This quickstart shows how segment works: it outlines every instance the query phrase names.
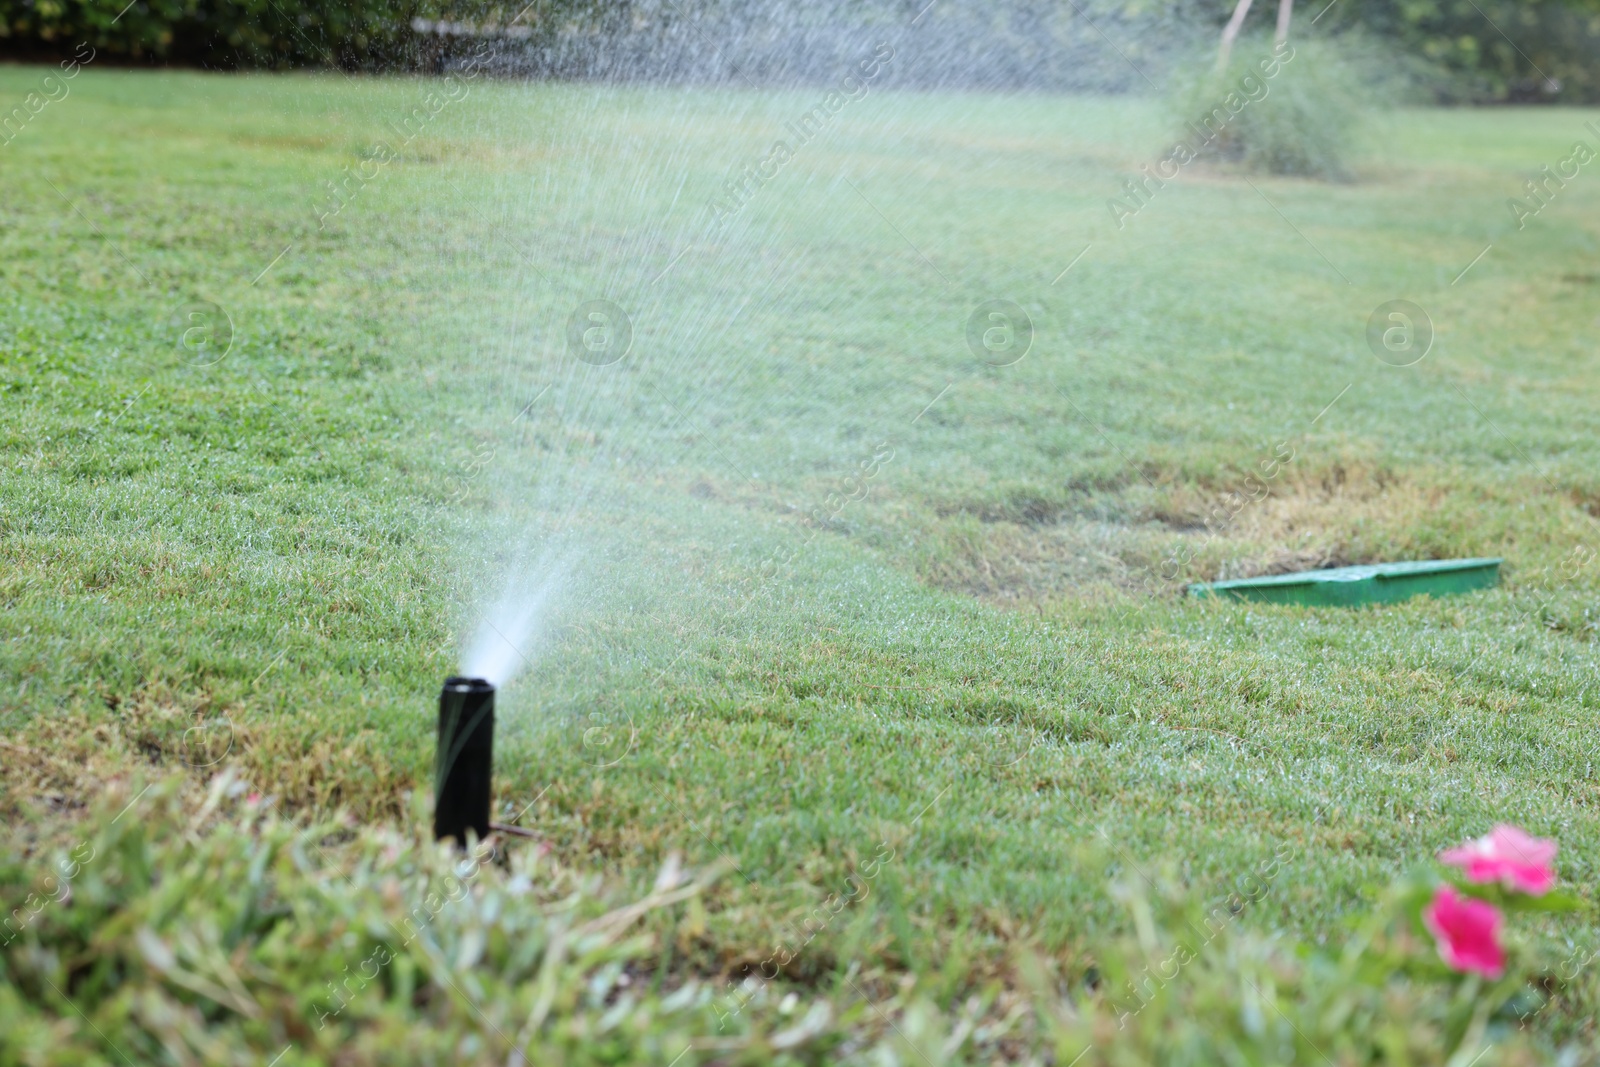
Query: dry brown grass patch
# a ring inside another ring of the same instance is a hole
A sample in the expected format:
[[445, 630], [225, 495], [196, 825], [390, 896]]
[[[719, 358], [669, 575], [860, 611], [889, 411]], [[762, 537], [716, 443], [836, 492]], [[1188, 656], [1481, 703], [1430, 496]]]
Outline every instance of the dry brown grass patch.
[[1450, 471], [1403, 475], [1381, 465], [1347, 461], [1316, 468], [1288, 465], [1252, 499], [1226, 477], [1204, 484], [1174, 476], [1159, 480], [1158, 496], [1135, 502], [1126, 493], [1098, 505], [1103, 514], [1123, 513], [1118, 520], [1070, 514], [1048, 522], [986, 521], [975, 515], [952, 515], [929, 530], [916, 568], [924, 581], [1001, 605], [1021, 607], [1058, 599], [1094, 600], [1125, 595], [1174, 595], [1188, 582], [1252, 577], [1378, 561], [1500, 554], [1515, 539], [1505, 516], [1536, 499], [1541, 521], [1565, 523], [1566, 519], [1548, 517], [1567, 505], [1536, 486], [1472, 484]]
[[406, 794], [418, 785], [412, 775], [389, 759], [389, 746], [371, 730], [357, 730], [344, 737], [334, 728], [312, 733], [301, 727], [258, 729], [248, 722], [241, 709], [209, 708], [205, 698], [144, 691], [125, 698], [108, 698], [104, 713], [77, 711], [38, 715], [0, 741], [0, 816], [14, 817], [24, 809], [45, 813], [69, 813], [83, 809], [112, 782], [182, 773], [201, 783], [227, 767], [279, 799], [285, 811], [345, 809], [362, 818], [397, 816], [404, 810]]

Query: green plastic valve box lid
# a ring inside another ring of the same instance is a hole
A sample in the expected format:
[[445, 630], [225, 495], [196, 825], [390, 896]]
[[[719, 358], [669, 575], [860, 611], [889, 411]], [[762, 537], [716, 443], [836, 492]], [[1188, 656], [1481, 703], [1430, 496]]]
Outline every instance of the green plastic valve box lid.
[[1497, 585], [1500, 557], [1372, 564], [1189, 585], [1188, 594], [1199, 597], [1227, 597], [1231, 599], [1316, 606], [1355, 606], [1372, 603], [1392, 603], [1423, 594], [1438, 596], [1462, 593]]

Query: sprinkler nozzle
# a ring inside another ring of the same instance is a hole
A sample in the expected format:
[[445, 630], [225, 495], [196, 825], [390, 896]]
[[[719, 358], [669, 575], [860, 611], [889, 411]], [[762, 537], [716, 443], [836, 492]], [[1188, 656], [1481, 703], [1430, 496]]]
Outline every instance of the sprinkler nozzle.
[[465, 847], [469, 828], [482, 840], [490, 833], [491, 786], [495, 687], [483, 678], [447, 677], [440, 692], [435, 779], [435, 839], [453, 838]]

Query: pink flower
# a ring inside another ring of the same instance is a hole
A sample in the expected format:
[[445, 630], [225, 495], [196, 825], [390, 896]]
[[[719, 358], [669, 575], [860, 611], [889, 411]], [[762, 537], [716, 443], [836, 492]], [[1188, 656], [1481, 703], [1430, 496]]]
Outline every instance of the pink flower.
[[1499, 824], [1488, 835], [1440, 854], [1439, 858], [1444, 862], [1461, 868], [1470, 882], [1479, 884], [1499, 881], [1507, 888], [1541, 896], [1555, 885], [1556, 875], [1552, 863], [1558, 850], [1557, 842], [1533, 837], [1513, 825]]
[[1422, 916], [1425, 925], [1435, 938], [1441, 958], [1453, 969], [1466, 973], [1477, 973], [1491, 979], [1499, 978], [1505, 971], [1506, 953], [1499, 940], [1503, 917], [1499, 909], [1487, 902], [1462, 896], [1450, 885], [1442, 885], [1437, 888], [1433, 900], [1423, 909]]

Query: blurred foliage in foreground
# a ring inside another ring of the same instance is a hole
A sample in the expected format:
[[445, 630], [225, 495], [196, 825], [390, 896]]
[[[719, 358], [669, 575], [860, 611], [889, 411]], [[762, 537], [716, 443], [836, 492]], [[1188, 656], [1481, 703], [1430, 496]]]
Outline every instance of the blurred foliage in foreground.
[[[0, 0], [0, 52], [27, 56], [66, 55], [82, 44], [118, 58], [236, 68], [338, 64], [349, 69], [436, 69], [490, 39], [503, 70], [556, 77], [708, 77], [827, 78], [867, 27], [903, 31], [917, 15], [916, 33], [929, 54], [940, 58], [913, 81], [944, 86], [1145, 90], [1144, 74], [1158, 74], [1193, 55], [1194, 46], [1215, 38], [1236, 0], [947, 0], [929, 10], [921, 0], [833, 0], [803, 5], [777, 0], [534, 0], [529, 4], [467, 0]], [[1447, 102], [1600, 101], [1600, 0], [1300, 0], [1292, 25], [1295, 42], [1358, 31], [1362, 47], [1387, 57], [1435, 100]], [[1275, 20], [1276, 3], [1258, 0], [1245, 23], [1246, 32], [1263, 31]]]
[[[703, 938], [718, 905], [712, 876], [683, 870], [672, 856], [643, 898], [620, 896], [601, 879], [562, 867], [533, 842], [482, 843], [468, 855], [432, 844], [417, 832], [365, 826], [352, 820], [291, 821], [229, 771], [200, 791], [175, 778], [145, 790], [115, 789], [71, 831], [36, 820], [12, 824], [0, 845], [0, 895], [9, 917], [0, 940], [0, 1063], [36, 1066], [118, 1062], [296, 1067], [322, 1063], [595, 1064], [1045, 1063], [1290, 1063], [1531, 1064], [1556, 1051], [1533, 1044], [1547, 996], [1570, 982], [1513, 942], [1504, 975], [1489, 981], [1452, 972], [1437, 959], [1416, 916], [1439, 879], [1426, 871], [1399, 882], [1327, 949], [1253, 934], [1240, 917], [1271, 890], [1294, 846], [1245, 874], [1228, 897], [1208, 908], [1166, 874], [1121, 868], [1110, 888], [1129, 910], [1133, 932], [1095, 948], [1092, 964], [1064, 975], [1019, 943], [1010, 975], [935, 992], [936, 976], [894, 975], [883, 961], [842, 961], [816, 984], [791, 983], [782, 966], [729, 976], [706, 972]], [[1570, 1046], [1562, 1063], [1594, 1062]], [[871, 908], [865, 892], [843, 905]]]

